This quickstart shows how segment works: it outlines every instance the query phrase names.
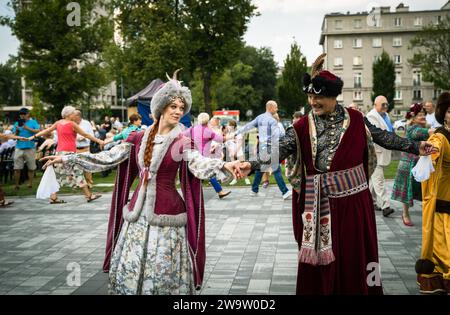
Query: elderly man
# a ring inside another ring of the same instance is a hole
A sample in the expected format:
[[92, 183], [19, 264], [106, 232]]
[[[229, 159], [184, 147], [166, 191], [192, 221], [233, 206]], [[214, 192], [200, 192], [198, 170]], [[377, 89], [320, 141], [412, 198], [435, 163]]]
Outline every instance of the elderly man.
[[[376, 202], [376, 210], [382, 210], [383, 216], [387, 217], [395, 211], [390, 206], [390, 197], [385, 188], [384, 169], [391, 163], [391, 151], [383, 148], [375, 143], [375, 149], [377, 160], [377, 165], [374, 172], [371, 177], [370, 184], [370, 190]], [[389, 105], [385, 96], [380, 95], [375, 98], [374, 107], [366, 116], [369, 121], [374, 125], [379, 128], [393, 133], [394, 130], [387, 112]]]
[[[306, 75], [303, 81], [312, 109], [309, 115], [299, 120], [279, 141], [279, 161], [292, 154], [296, 154], [296, 165], [293, 174], [299, 179], [298, 184], [299, 193], [293, 192], [293, 217], [294, 235], [299, 247], [299, 260], [297, 282], [297, 294], [382, 294], [382, 290], [379, 269], [376, 225], [372, 199], [368, 186], [369, 171], [368, 160], [369, 135], [366, 131], [366, 127], [370, 132], [375, 143], [381, 144], [389, 149], [397, 149], [419, 154], [419, 144], [375, 127], [358, 112], [340, 106], [336, 101], [337, 96], [342, 93], [343, 81], [329, 71], [322, 70], [325, 54], [322, 54], [312, 66], [312, 75]], [[242, 176], [260, 168], [264, 161], [258, 160], [241, 163]], [[431, 152], [434, 147], [430, 144], [423, 142], [420, 146], [420, 151], [423, 155]]]
[[[277, 120], [272, 116], [278, 112], [278, 104], [274, 101], [268, 101], [266, 104], [266, 112], [258, 116], [252, 121], [241, 128], [236, 132], [236, 135], [241, 135], [247, 133], [254, 128], [258, 128], [259, 140], [258, 150], [259, 154], [266, 155], [271, 152], [272, 143], [278, 143], [280, 135], [280, 131]], [[291, 197], [292, 193], [287, 187], [283, 179], [279, 163], [274, 163], [272, 167], [274, 177], [281, 192], [283, 199], [285, 200]], [[262, 178], [262, 174], [261, 170], [256, 170], [252, 187], [252, 196], [257, 196], [259, 188]]]
[[431, 101], [427, 101], [426, 103], [425, 101], [424, 107], [427, 113], [426, 118], [427, 123], [432, 129], [436, 129], [442, 126], [436, 119], [435, 114], [435, 104]]

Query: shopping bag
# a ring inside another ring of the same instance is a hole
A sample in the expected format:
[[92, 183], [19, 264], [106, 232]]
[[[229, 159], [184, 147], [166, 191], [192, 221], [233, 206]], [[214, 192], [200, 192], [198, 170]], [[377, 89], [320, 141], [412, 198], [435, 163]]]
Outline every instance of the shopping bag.
[[410, 171], [417, 182], [423, 182], [429, 179], [431, 173], [435, 171], [431, 158], [431, 156], [421, 156], [418, 161], [414, 168]]
[[51, 194], [55, 193], [59, 191], [60, 187], [59, 183], [57, 181], [55, 172], [53, 166], [49, 165], [46, 169], [44, 173], [38, 188], [37, 190], [36, 197], [38, 199], [46, 199], [50, 198]]

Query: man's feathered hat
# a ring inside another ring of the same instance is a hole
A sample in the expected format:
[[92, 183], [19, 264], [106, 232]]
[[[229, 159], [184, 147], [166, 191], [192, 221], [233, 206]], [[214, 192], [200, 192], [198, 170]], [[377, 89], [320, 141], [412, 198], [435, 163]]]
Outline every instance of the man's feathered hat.
[[305, 73], [303, 80], [303, 84], [304, 86], [303, 91], [308, 94], [322, 95], [329, 97], [337, 97], [342, 91], [343, 85], [343, 81], [332, 73], [326, 70], [323, 70], [323, 66], [325, 59], [326, 54], [324, 52], [316, 59], [312, 66], [311, 74]]
[[184, 115], [188, 113], [191, 109], [192, 101], [191, 91], [187, 87], [183, 87], [180, 81], [177, 80], [177, 74], [182, 69], [179, 69], [174, 72], [172, 79], [168, 76], [169, 81], [162, 85], [152, 98], [151, 103], [151, 112], [155, 119], [159, 119], [165, 107], [176, 99], [180, 99], [185, 105], [184, 111]]

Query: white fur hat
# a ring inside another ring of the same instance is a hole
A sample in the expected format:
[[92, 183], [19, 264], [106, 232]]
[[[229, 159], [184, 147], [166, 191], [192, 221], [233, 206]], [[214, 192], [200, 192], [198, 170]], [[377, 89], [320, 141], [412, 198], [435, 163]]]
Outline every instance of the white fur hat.
[[172, 78], [159, 89], [152, 98], [151, 103], [151, 112], [155, 119], [159, 119], [165, 107], [172, 102], [176, 98], [182, 99], [185, 105], [184, 111], [184, 115], [191, 111], [192, 100], [191, 92], [188, 87], [183, 87], [177, 79], [177, 74], [179, 70], [176, 70]]

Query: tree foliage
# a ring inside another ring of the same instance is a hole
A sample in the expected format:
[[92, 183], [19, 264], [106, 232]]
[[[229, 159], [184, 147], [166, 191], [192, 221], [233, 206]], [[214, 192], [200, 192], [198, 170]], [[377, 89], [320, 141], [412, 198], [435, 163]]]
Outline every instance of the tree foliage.
[[[15, 18], [2, 17], [1, 22], [11, 27], [13, 34], [20, 40], [19, 57], [21, 61], [20, 66], [20, 72], [25, 76], [28, 86], [38, 93], [43, 101], [53, 105], [54, 113], [59, 113], [63, 106], [77, 102], [81, 99], [85, 93], [92, 93], [107, 83], [103, 54], [113, 38], [113, 28], [111, 20], [108, 16], [110, 9], [106, 0], [79, 0], [79, 14], [66, 5], [71, 1], [49, 0], [35, 0], [27, 2], [23, 7], [20, 0], [13, 0], [8, 3], [14, 10]], [[75, 25], [68, 22], [71, 14], [75, 14], [79, 17], [80, 25]]]
[[446, 90], [450, 90], [450, 17], [448, 14], [438, 25], [428, 25], [423, 27], [422, 31], [417, 34], [411, 41], [411, 47], [416, 51], [412, 59], [408, 60], [411, 66], [420, 66], [424, 81], [433, 83], [436, 88]]
[[394, 63], [385, 50], [378, 59], [374, 61], [372, 68], [373, 72], [373, 85], [371, 98], [373, 102], [377, 96], [382, 95], [386, 97], [390, 105], [388, 111], [390, 112], [394, 107], [395, 85], [395, 67]]
[[225, 68], [231, 65], [237, 58], [242, 47], [242, 37], [247, 29], [247, 25], [250, 19], [255, 13], [256, 7], [253, 5], [251, 0], [185, 0], [183, 3], [183, 21], [187, 28], [187, 38], [191, 60], [191, 69], [198, 69], [203, 82], [203, 97], [206, 112], [211, 113], [211, 104], [212, 98], [211, 93], [212, 81], [213, 77], [221, 74]]
[[303, 76], [306, 72], [308, 70], [306, 57], [301, 52], [300, 47], [295, 41], [291, 46], [290, 52], [284, 62], [284, 66], [278, 86], [279, 107], [281, 113], [290, 116], [295, 112], [299, 110], [307, 104], [307, 98], [305, 94], [302, 90], [303, 84]]
[[21, 104], [21, 78], [17, 68], [17, 57], [12, 57], [4, 64], [0, 64], [0, 106], [4, 105], [13, 106], [17, 106]]

